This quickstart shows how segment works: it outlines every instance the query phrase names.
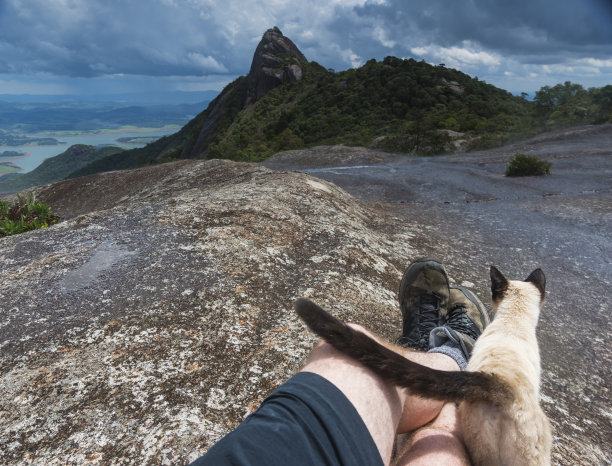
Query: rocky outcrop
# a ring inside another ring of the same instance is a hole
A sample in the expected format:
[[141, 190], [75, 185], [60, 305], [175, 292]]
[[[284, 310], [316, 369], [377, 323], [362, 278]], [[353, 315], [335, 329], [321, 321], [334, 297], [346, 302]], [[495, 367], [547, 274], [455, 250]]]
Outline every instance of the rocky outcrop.
[[[37, 197], [51, 203], [65, 221], [50, 228], [0, 239], [0, 464], [79, 464], [87, 462], [110, 464], [179, 464], [195, 458], [238, 422], [302, 363], [314, 341], [292, 313], [292, 301], [299, 296], [309, 296], [341, 317], [361, 324], [393, 340], [401, 323], [395, 294], [403, 267], [416, 256], [432, 256], [444, 260], [452, 283], [470, 287], [488, 304], [486, 271], [493, 262], [515, 277], [540, 265], [549, 277], [546, 303], [537, 328], [542, 358], [542, 404], [554, 426], [553, 465], [609, 464], [612, 457], [609, 393], [611, 382], [609, 305], [605, 299], [612, 284], [610, 257], [612, 125], [600, 125], [550, 133], [514, 145], [482, 152], [430, 158], [400, 157], [356, 147], [320, 147], [283, 153], [266, 160], [266, 166], [284, 170], [302, 169], [321, 178], [269, 170], [260, 166], [219, 161], [187, 161], [76, 179], [39, 188]], [[553, 174], [545, 178], [504, 178], [506, 160], [517, 152], [541, 155], [554, 160]]]
[[307, 295], [342, 317], [362, 324], [392, 339], [401, 323], [395, 300], [403, 265], [415, 254], [410, 244], [414, 225], [377, 212], [334, 185], [303, 174], [278, 172], [255, 165], [220, 161], [184, 161], [130, 171], [113, 172], [60, 182], [40, 189], [36, 196], [51, 203], [65, 220], [54, 227], [0, 239], [0, 463], [81, 464], [86, 462], [109, 463], [182, 464], [194, 459], [253, 410], [262, 399], [300, 367], [315, 341], [291, 311], [295, 298]]
[[[250, 71], [248, 75], [239, 79], [226, 87], [218, 97], [210, 103], [202, 120], [196, 118], [198, 127], [197, 137], [193, 143], [184, 144], [180, 158], [198, 158], [213, 144], [222, 132], [228, 128], [234, 119], [244, 107], [257, 101], [271, 90], [283, 84], [301, 79], [303, 73], [302, 66], [308, 60], [289, 38], [284, 36], [278, 28], [274, 27], [265, 32], [255, 51]], [[195, 131], [191, 128], [186, 132], [190, 135]], [[192, 125], [193, 119], [188, 126]]]
[[329, 167], [350, 166], [366, 166], [374, 164], [379, 164], [396, 160], [399, 156], [379, 151], [371, 150], [363, 147], [353, 146], [336, 145], [334, 146], [317, 146], [306, 149], [291, 150], [280, 152], [266, 159], [263, 163], [266, 167], [278, 170], [307, 170], [315, 167], [318, 169]]
[[247, 105], [255, 102], [268, 92], [282, 84], [302, 79], [302, 65], [307, 62], [306, 58], [293, 42], [289, 38], [284, 36], [277, 26], [266, 31], [256, 49], [248, 77], [247, 92], [245, 103]]

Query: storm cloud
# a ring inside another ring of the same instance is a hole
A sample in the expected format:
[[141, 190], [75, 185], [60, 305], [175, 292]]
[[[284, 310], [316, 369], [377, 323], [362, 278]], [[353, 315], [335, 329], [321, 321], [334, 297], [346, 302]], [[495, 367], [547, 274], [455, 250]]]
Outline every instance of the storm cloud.
[[309, 59], [338, 70], [359, 66], [370, 58], [381, 59], [388, 55], [421, 59], [437, 64], [442, 63], [485, 78], [503, 87], [504, 80], [529, 82], [562, 81], [569, 76], [574, 82], [610, 82], [612, 73], [612, 3], [608, 0], [517, 0], [510, 2], [491, 0], [335, 0], [287, 1], [207, 0], [0, 0], [0, 74], [55, 76], [86, 78], [101, 76], [137, 75], [158, 77], [224, 75], [232, 77], [248, 72], [254, 48], [266, 29], [276, 25], [297, 44]]

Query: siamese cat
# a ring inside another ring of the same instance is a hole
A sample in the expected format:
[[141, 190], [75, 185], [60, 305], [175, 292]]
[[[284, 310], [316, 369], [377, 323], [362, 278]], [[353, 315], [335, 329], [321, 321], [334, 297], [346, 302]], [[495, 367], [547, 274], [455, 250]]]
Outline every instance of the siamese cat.
[[302, 298], [295, 303], [297, 312], [311, 330], [338, 350], [357, 360], [388, 381], [405, 388], [414, 395], [446, 401], [460, 402], [459, 412], [465, 444], [474, 465], [550, 465], [552, 436], [550, 424], [539, 404], [540, 374], [540, 361], [538, 344], [536, 338], [536, 327], [541, 306], [544, 300], [546, 279], [541, 269], [533, 271], [525, 281], [507, 280], [498, 269], [492, 266], [490, 271], [494, 319], [485, 329], [476, 342], [466, 371], [449, 372], [432, 369], [406, 359], [395, 351], [393, 345], [384, 346], [332, 316], [311, 301]]

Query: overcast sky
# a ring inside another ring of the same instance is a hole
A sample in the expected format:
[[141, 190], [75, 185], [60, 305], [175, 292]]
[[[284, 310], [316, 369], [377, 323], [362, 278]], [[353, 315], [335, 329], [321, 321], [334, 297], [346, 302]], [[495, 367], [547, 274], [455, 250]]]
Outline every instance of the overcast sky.
[[612, 0], [222, 0], [0, 0], [0, 94], [112, 93], [145, 90], [218, 90], [236, 77], [248, 72], [255, 47], [266, 29], [276, 25], [301, 49], [308, 59], [337, 70], [358, 67], [370, 58], [382, 59], [389, 55], [445, 64], [515, 93], [523, 91], [532, 93], [544, 85], [551, 85], [568, 80], [590, 87], [612, 84]]

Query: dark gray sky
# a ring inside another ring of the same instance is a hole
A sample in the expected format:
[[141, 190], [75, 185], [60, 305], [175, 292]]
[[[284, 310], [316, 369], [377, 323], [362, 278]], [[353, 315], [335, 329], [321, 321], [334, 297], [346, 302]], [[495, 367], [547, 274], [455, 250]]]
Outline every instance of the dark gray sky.
[[443, 63], [513, 92], [533, 92], [541, 87], [569, 80], [588, 87], [612, 84], [612, 0], [301, 0], [295, 1], [267, 0], [0, 0], [0, 93], [106, 93], [145, 90], [217, 90], [237, 76], [248, 72], [255, 47], [266, 29], [276, 25], [304, 52], [308, 59], [337, 70], [359, 66], [371, 58], [381, 59], [388, 55], [421, 59], [434, 64]]

